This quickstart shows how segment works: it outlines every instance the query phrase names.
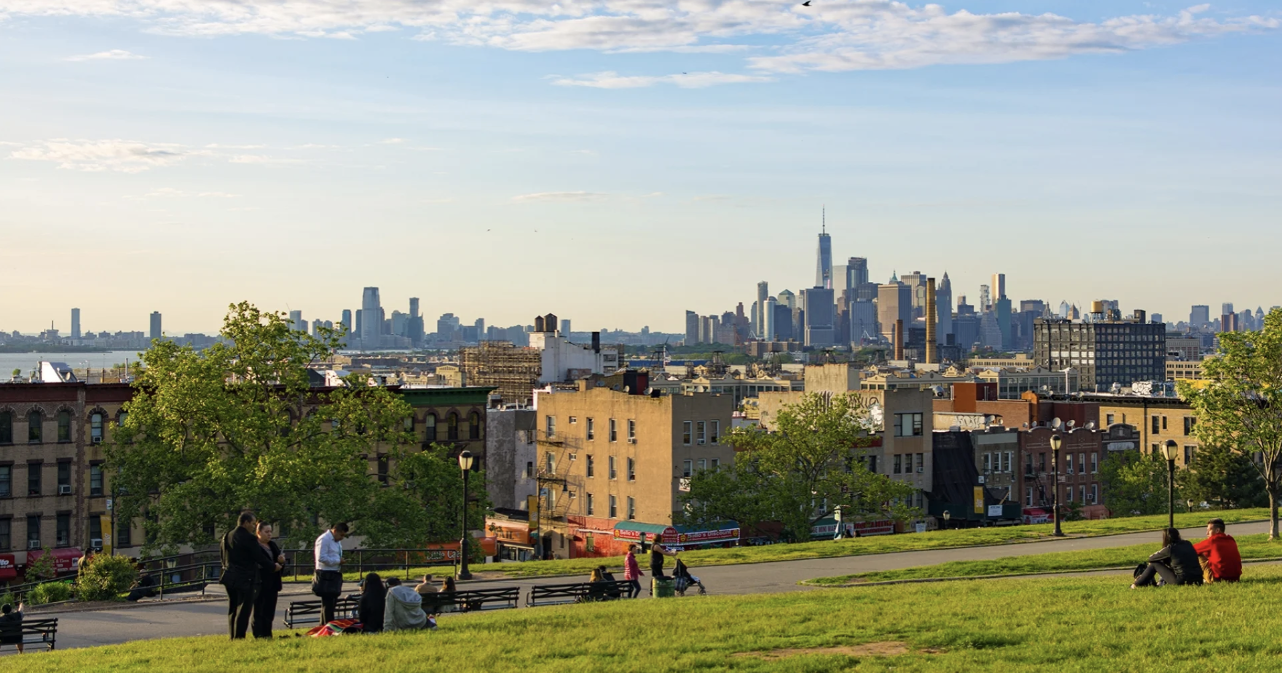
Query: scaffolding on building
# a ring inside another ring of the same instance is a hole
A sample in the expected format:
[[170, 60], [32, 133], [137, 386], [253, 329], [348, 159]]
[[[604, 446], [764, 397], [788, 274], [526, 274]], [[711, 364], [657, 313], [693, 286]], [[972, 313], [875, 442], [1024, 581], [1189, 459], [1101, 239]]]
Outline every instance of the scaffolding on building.
[[542, 369], [542, 354], [537, 348], [517, 347], [507, 341], [485, 341], [477, 346], [460, 348], [460, 368], [465, 386], [494, 386], [504, 402], [527, 404], [532, 401], [533, 389], [538, 387]]

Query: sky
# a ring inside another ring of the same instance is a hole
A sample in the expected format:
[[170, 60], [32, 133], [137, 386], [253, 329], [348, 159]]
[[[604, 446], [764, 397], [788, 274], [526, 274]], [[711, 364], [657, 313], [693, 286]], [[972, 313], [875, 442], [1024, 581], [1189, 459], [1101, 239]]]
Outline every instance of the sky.
[[363, 286], [378, 286], [388, 314], [420, 296], [430, 330], [442, 312], [505, 327], [553, 311], [576, 328], [683, 331], [685, 310], [716, 314], [754, 301], [757, 281], [796, 292], [814, 283], [816, 237], [824, 211], [836, 261], [867, 256], [874, 281], [914, 270], [951, 278], [955, 294], [976, 298], [994, 271], [1007, 274], [1008, 297], [1085, 304], [1104, 297], [1180, 321], [1194, 304], [1282, 305], [1282, 265], [1277, 265], [1282, 168], [1282, 7], [1270, 2], [1111, 2], [813, 0], [811, 7], [771, 0], [604, 0], [567, 2], [422, 0], [0, 0], [0, 330], [69, 329], [69, 308], [80, 307], [84, 330], [146, 330], [150, 311], [163, 312], [166, 333], [216, 332], [229, 302], [243, 301], [332, 321], [359, 304]]

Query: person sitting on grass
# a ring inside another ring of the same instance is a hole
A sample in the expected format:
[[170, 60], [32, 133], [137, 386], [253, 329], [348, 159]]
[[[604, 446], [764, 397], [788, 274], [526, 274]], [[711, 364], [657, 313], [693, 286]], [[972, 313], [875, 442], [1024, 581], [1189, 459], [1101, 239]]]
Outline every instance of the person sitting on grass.
[[1151, 555], [1147, 564], [1137, 568], [1134, 582], [1131, 589], [1155, 585], [1155, 575], [1161, 577], [1162, 583], [1167, 585], [1202, 584], [1202, 574], [1197, 553], [1191, 543], [1182, 539], [1177, 528], [1168, 528], [1163, 533], [1163, 548]]
[[414, 589], [402, 585], [398, 577], [389, 577], [386, 581], [387, 587], [385, 609], [383, 623], [383, 630], [387, 631], [410, 630], [424, 628], [429, 622], [428, 617], [422, 606], [422, 598]]
[[1240, 579], [1242, 572], [1241, 558], [1235, 539], [1226, 533], [1224, 520], [1215, 517], [1207, 523], [1207, 539], [1193, 545], [1201, 560], [1205, 582], [1235, 582]]
[[[361, 583], [361, 595], [358, 616], [364, 633], [377, 633], [383, 631], [386, 612], [387, 596], [387, 590], [380, 576], [376, 573], [370, 572]], [[387, 581], [390, 585], [392, 577]]]
[[0, 609], [0, 646], [11, 644], [15, 645], [19, 654], [23, 653], [23, 644], [21, 626], [22, 625], [24, 604], [19, 604], [15, 610], [13, 605], [6, 603]]

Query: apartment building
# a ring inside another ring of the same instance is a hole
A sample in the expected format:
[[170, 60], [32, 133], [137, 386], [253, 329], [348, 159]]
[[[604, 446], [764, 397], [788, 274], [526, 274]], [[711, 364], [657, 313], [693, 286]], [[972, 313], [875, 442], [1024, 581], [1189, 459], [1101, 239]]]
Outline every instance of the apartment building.
[[[1020, 432], [1019, 461], [1023, 468], [1018, 471], [1019, 481], [1016, 489], [1024, 506], [1045, 509], [1053, 506], [1056, 469], [1059, 476], [1059, 496], [1061, 505], [1081, 504], [1083, 516], [1090, 519], [1107, 517], [1107, 511], [1101, 503], [1102, 486], [1099, 479], [1099, 468], [1105, 457], [1103, 439], [1108, 433], [1097, 428], [1080, 427], [1056, 429], [1042, 426]], [[1056, 468], [1056, 453], [1052, 450], [1051, 437], [1058, 434], [1062, 439]]]
[[1155, 397], [1100, 394], [1084, 396], [1088, 400], [1099, 404], [1099, 424], [1107, 429], [1115, 424], [1132, 424], [1138, 432], [1138, 448], [1146, 454], [1154, 452], [1161, 454], [1162, 446], [1169, 440], [1174, 440], [1180, 448], [1177, 457], [1177, 465], [1184, 468], [1194, 460], [1199, 443], [1193, 433], [1197, 418], [1188, 403], [1177, 397]]
[[536, 393], [539, 508], [538, 527], [543, 558], [569, 558], [622, 555], [630, 543], [660, 535], [666, 543], [685, 546], [737, 541], [740, 532], [732, 522], [717, 530], [690, 530], [673, 525], [673, 514], [680, 509], [679, 494], [688, 489], [688, 478], [696, 471], [732, 464], [735, 450], [721, 440], [730, 430], [735, 406], [730, 396], [710, 393], [646, 394], [648, 374], [629, 371], [613, 378], [619, 381], [584, 380], [573, 390], [550, 389]]

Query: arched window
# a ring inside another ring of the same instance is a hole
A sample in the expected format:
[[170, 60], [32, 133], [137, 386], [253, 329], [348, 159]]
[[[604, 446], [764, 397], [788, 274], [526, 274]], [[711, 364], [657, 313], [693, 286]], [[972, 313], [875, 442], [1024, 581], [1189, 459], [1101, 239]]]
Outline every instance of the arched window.
[[32, 443], [38, 443], [42, 441], [42, 414], [38, 411], [31, 411], [28, 415], [28, 441]]
[[459, 418], [457, 413], [451, 412], [447, 419], [447, 439], [451, 441], [455, 441], [459, 439]]
[[71, 412], [64, 410], [57, 412], [57, 442], [71, 442]]
[[104, 414], [100, 412], [95, 412], [90, 415], [90, 429], [91, 443], [96, 444], [101, 443], [103, 439]]
[[469, 414], [469, 440], [479, 440], [481, 436], [480, 418], [478, 412], [474, 411]]
[[122, 427], [125, 423], [127, 419], [128, 413], [122, 410], [117, 414], [116, 423], [117, 427]]
[[13, 441], [13, 416], [11, 411], [4, 411], [0, 413], [0, 444], [11, 444]]
[[436, 415], [432, 413], [428, 413], [424, 418], [424, 424], [425, 430], [424, 441], [429, 443], [437, 440], [437, 419]]

